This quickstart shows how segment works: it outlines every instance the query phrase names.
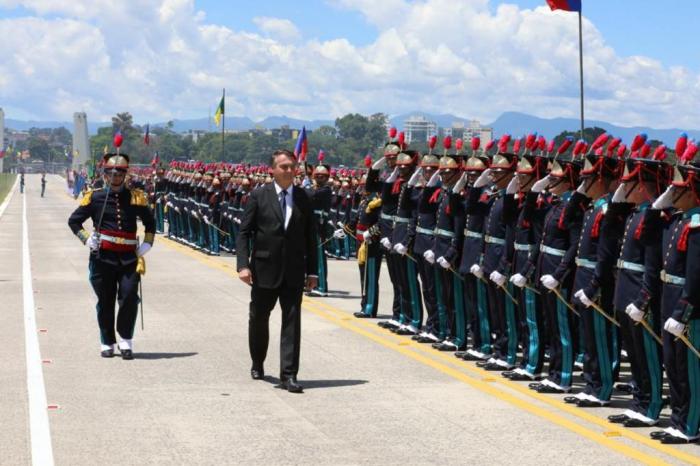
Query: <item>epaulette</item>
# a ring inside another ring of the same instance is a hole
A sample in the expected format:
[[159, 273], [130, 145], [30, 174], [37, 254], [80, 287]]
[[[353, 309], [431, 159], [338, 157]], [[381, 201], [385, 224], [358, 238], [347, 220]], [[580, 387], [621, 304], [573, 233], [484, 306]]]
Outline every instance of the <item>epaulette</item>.
[[144, 207], [148, 205], [147, 198], [144, 191], [140, 189], [132, 189], [131, 192], [131, 197], [130, 204], [138, 206], [145, 206]]
[[380, 207], [382, 205], [382, 201], [381, 198], [376, 198], [368, 203], [366, 210], [366, 213], [369, 213], [376, 208]]
[[91, 190], [86, 191], [81, 199], [80, 206], [86, 206], [90, 205], [91, 201], [92, 193], [95, 191]]

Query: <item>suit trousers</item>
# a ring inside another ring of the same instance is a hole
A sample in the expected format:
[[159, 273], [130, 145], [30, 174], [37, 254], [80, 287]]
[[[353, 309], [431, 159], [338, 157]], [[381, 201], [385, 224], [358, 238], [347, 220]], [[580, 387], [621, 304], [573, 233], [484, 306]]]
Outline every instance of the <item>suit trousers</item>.
[[283, 381], [290, 377], [296, 377], [299, 367], [301, 324], [301, 307], [303, 288], [299, 287], [289, 287], [283, 282], [279, 288], [261, 288], [253, 285], [251, 293], [251, 301], [249, 309], [249, 347], [253, 369], [262, 369], [267, 353], [269, 338], [269, 319], [271, 311], [279, 299], [282, 312], [282, 319], [280, 349], [280, 377]]

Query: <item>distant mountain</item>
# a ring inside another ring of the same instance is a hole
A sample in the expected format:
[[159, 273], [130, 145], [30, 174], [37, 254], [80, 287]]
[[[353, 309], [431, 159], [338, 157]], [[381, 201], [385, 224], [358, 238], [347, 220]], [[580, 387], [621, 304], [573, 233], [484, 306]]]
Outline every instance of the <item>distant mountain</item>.
[[[26, 131], [32, 128], [55, 128], [64, 127], [72, 132], [73, 126], [73, 122], [49, 121], [41, 121], [29, 120], [27, 121], [5, 118], [5, 127], [18, 131]], [[111, 126], [111, 122], [97, 122], [91, 123], [88, 119], [88, 132], [95, 135], [99, 127]]]
[[[536, 131], [549, 139], [558, 135], [564, 131], [580, 131], [580, 120], [572, 118], [560, 118], [546, 119], [517, 112], [506, 112], [488, 126], [493, 127], [494, 135], [510, 134], [514, 136], [521, 136]], [[638, 133], [646, 133], [649, 138], [659, 140], [670, 147], [674, 147], [680, 132], [686, 132], [692, 138], [700, 137], [700, 130], [664, 129], [655, 129], [647, 127], [623, 127], [597, 120], [585, 120], [585, 127], [599, 127], [629, 143]]]

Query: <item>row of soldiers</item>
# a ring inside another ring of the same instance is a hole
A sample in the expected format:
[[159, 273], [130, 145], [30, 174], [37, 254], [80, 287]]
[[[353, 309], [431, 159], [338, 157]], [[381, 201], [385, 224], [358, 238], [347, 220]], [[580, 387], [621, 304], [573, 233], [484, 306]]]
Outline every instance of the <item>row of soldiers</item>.
[[[265, 167], [248, 167], [220, 164], [183, 163], [173, 162], [168, 171], [158, 168], [153, 176], [142, 177], [140, 182], [137, 174], [130, 184], [143, 182], [155, 214], [157, 233], [165, 233], [167, 224], [167, 237], [211, 255], [220, 255], [221, 250], [235, 254], [236, 239], [245, 207], [252, 191], [272, 182]], [[355, 241], [341, 230], [342, 226], [348, 223], [356, 210], [355, 206], [359, 199], [358, 185], [361, 181], [356, 170], [333, 170], [328, 165], [320, 164], [314, 166], [303, 164], [296, 178], [296, 185], [306, 189], [311, 198], [319, 234], [317, 245], [319, 249], [319, 287], [308, 292], [314, 296], [327, 296], [328, 289], [327, 257], [345, 260], [356, 254]]]
[[[521, 141], [505, 136], [483, 148], [475, 137], [469, 151], [453, 150], [451, 138], [444, 140], [442, 157], [435, 154], [436, 138], [431, 139], [427, 155], [409, 149], [393, 129], [382, 158], [373, 162], [359, 193], [358, 208], [341, 230], [357, 239], [362, 301], [355, 318], [377, 318], [381, 262], [385, 259], [393, 289], [392, 318], [378, 325], [442, 351], [448, 351], [487, 370], [499, 371], [510, 380], [526, 381], [538, 393], [565, 393], [565, 401], [582, 408], [608, 406], [614, 388], [625, 389], [633, 396], [630, 408], [608, 419], [630, 428], [657, 425], [663, 405], [671, 403], [671, 426], [652, 433], [652, 437], [666, 444], [698, 441], [700, 418], [700, 297], [700, 165], [693, 160], [699, 148], [682, 135], [676, 147], [677, 164], [668, 164], [664, 145], [653, 151], [642, 134], [628, 146], [604, 133], [592, 145], [567, 139], [558, 147], [533, 133]], [[623, 352], [629, 361], [632, 382], [617, 385]], [[584, 390], [572, 395], [574, 368], [583, 368]], [[670, 400], [663, 397], [664, 370], [670, 387]]]

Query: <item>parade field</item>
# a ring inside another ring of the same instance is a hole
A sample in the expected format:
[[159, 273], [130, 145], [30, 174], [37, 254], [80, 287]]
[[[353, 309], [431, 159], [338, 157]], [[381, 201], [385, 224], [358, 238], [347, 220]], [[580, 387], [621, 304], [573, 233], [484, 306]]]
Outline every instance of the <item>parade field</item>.
[[[565, 404], [560, 395], [543, 395], [527, 389], [527, 383], [509, 381], [499, 375], [379, 328], [373, 319], [354, 319], [351, 314], [359, 308], [360, 286], [354, 261], [329, 261], [330, 292], [328, 298], [304, 298], [300, 381], [306, 389], [301, 397], [277, 388], [279, 311], [273, 311], [265, 381], [251, 380], [247, 336], [249, 288], [238, 280], [233, 256], [210, 257], [158, 236], [149, 257], [143, 284], [143, 331], [137, 323], [133, 361], [100, 358], [95, 318], [95, 298], [87, 278], [87, 250], [70, 231], [65, 222], [78, 203], [66, 194], [62, 178], [49, 175], [46, 197], [40, 198], [40, 175], [27, 175], [24, 195], [16, 187], [0, 221], [0, 338], [3, 342], [0, 440], [1, 464], [139, 464], [513, 464], [700, 464], [698, 445], [664, 445], [648, 437], [649, 429], [626, 429], [607, 422], [606, 417], [627, 406], [628, 397], [614, 392], [609, 408], [582, 409]], [[391, 291], [385, 269], [381, 275], [380, 318]], [[577, 371], [573, 386], [583, 384]], [[662, 412], [661, 425], [667, 422], [668, 412]]]

